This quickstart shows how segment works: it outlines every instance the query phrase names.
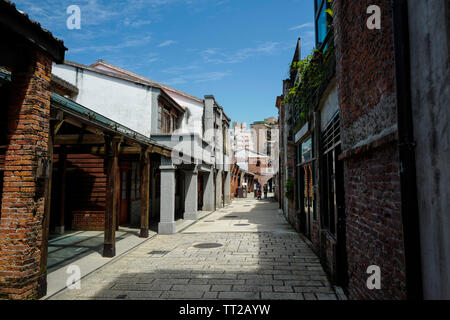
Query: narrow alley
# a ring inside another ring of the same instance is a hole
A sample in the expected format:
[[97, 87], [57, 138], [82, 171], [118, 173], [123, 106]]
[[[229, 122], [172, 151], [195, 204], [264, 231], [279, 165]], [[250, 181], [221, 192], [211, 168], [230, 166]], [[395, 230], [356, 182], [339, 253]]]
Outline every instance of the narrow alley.
[[336, 300], [337, 296], [330, 285], [317, 257], [308, 246], [291, 227], [279, 212], [277, 203], [269, 200], [248, 199], [237, 199], [230, 205], [211, 214], [178, 234], [168, 235], [158, 235], [140, 246], [82, 279], [80, 291], [67, 289], [49, 298], [58, 300], [119, 299], [244, 299], [248, 300], [269, 299], [300, 300]]

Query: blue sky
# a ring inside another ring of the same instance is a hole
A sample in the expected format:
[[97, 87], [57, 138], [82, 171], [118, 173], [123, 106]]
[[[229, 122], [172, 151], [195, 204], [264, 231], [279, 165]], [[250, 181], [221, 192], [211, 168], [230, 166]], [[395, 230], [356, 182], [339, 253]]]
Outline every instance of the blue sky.
[[[309, 54], [314, 45], [313, 0], [81, 0], [13, 0], [17, 7], [65, 42], [69, 50], [66, 55], [66, 59], [89, 65], [101, 58], [118, 66], [202, 98], [205, 94], [213, 94], [233, 121], [244, 121], [248, 123], [277, 115], [275, 104], [276, 96], [281, 94], [282, 80], [286, 78], [298, 37], [302, 38], [302, 56]], [[69, 5], [78, 5], [81, 9], [81, 30], [69, 30], [66, 26], [67, 15], [66, 10]]]

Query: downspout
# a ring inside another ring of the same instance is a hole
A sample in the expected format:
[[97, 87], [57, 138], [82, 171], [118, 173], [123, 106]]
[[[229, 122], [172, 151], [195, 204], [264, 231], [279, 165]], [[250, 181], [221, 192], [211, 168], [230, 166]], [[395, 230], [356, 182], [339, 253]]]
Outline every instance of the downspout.
[[407, 300], [423, 300], [423, 295], [421, 261], [419, 217], [417, 195], [415, 153], [415, 145], [413, 131], [413, 116], [411, 102], [410, 46], [409, 41], [408, 8], [407, 0], [392, 0], [392, 10], [395, 63], [395, 68], [398, 128], [398, 147], [400, 163], [400, 174], [401, 204], [404, 244], [405, 256], [405, 264], [407, 295]]

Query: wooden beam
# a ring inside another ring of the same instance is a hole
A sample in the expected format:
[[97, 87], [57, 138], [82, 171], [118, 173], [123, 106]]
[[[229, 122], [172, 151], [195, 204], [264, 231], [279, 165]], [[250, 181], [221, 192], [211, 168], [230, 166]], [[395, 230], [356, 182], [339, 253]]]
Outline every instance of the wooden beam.
[[53, 131], [53, 135], [56, 136], [59, 130], [64, 122], [64, 120], [60, 120], [55, 126], [54, 130]]
[[148, 238], [149, 234], [149, 199], [150, 195], [149, 191], [150, 187], [150, 164], [149, 153], [147, 148], [142, 148], [141, 153], [141, 223], [140, 238]]
[[55, 144], [60, 145], [68, 145], [73, 144], [71, 145], [88, 144], [104, 144], [104, 137], [100, 135], [88, 134], [83, 135], [75, 134], [70, 134], [66, 135], [60, 135], [56, 136], [55, 140]]
[[64, 119], [65, 122], [77, 127], [80, 128], [84, 129], [89, 132], [96, 135], [103, 135], [103, 131], [93, 126], [90, 126], [85, 123], [81, 121], [78, 121], [67, 116], [65, 116]]

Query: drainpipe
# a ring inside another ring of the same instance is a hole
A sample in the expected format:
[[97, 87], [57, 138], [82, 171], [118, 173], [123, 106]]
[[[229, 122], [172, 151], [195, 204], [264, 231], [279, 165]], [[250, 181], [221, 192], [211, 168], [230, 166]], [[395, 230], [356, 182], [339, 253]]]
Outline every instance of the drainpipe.
[[408, 8], [407, 0], [392, 0], [393, 17], [393, 29], [395, 60], [395, 68], [396, 88], [398, 119], [398, 146], [400, 162], [400, 177], [402, 218], [404, 242], [407, 295], [408, 300], [423, 300], [421, 260], [419, 215], [417, 199], [416, 174], [415, 153], [415, 145], [413, 131], [413, 116], [411, 104], [410, 48], [409, 41]]

